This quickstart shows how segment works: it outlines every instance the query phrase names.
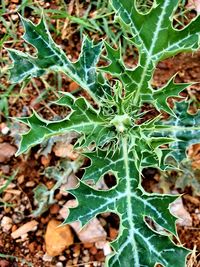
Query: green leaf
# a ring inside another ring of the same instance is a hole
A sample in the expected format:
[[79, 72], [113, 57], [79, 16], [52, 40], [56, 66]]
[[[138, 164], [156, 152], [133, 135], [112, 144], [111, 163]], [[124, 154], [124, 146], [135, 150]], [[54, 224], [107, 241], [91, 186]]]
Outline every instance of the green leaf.
[[36, 25], [30, 21], [22, 17], [21, 18], [25, 31], [25, 33], [23, 37], [25, 41], [29, 43], [37, 49], [36, 57], [12, 49], [8, 49], [9, 52], [14, 64], [10, 71], [12, 81], [18, 83], [30, 77], [38, 77], [50, 70], [59, 71], [63, 72], [80, 85], [84, 89], [90, 93], [92, 97], [96, 100], [103, 95], [105, 89], [108, 94], [109, 87], [101, 84], [98, 81], [98, 75], [96, 71], [96, 67], [102, 48], [102, 42], [96, 45], [85, 36], [83, 40], [81, 52], [78, 60], [73, 63], [68, 59], [62, 50], [52, 39], [43, 16], [40, 22]]
[[[198, 17], [189, 24], [188, 26], [181, 30], [174, 29], [172, 23], [172, 17], [174, 14], [178, 4], [178, 0], [170, 1], [172, 0], [156, 0], [148, 13], [144, 14], [139, 13], [136, 7], [135, 1], [119, 0], [113, 0], [111, 2], [118, 18], [126, 25], [132, 37], [131, 41], [139, 49], [139, 63], [135, 69], [125, 69], [121, 71], [121, 79], [124, 83], [126, 87], [126, 93], [127, 95], [131, 94], [131, 100], [134, 106], [141, 105], [141, 102], [152, 99], [152, 95], [155, 95], [156, 106], [159, 110], [163, 109], [171, 114], [171, 111], [166, 104], [163, 103], [170, 95], [173, 96], [180, 92], [181, 86], [173, 89], [174, 85], [173, 86], [169, 84], [171, 92], [166, 93], [166, 87], [163, 88], [164, 92], [162, 96], [164, 101], [158, 100], [158, 94], [161, 94], [161, 88], [157, 95], [153, 93], [151, 85], [152, 76], [156, 65], [159, 61], [181, 52], [186, 51], [194, 51], [198, 49], [199, 45], [199, 29], [200, 17]], [[113, 52], [108, 51], [108, 59], [112, 62]], [[118, 67], [117, 76], [119, 74], [119, 63], [115, 65]], [[116, 73], [116, 67], [113, 72], [114, 76]], [[109, 70], [111, 71], [112, 63]], [[182, 90], [185, 88], [182, 85]]]
[[31, 117], [23, 118], [18, 118], [18, 120], [28, 125], [30, 129], [27, 133], [23, 134], [19, 149], [17, 155], [21, 154], [33, 146], [39, 144], [45, 140], [45, 139], [55, 135], [59, 135], [63, 134], [67, 132], [74, 131], [81, 134], [84, 138], [83, 146], [86, 146], [95, 141], [98, 145], [107, 143], [113, 134], [109, 129], [105, 127], [105, 117], [101, 114], [99, 110], [95, 110], [84, 98], [75, 99], [72, 95], [62, 93], [65, 95], [56, 103], [60, 105], [65, 105], [71, 108], [72, 112], [68, 116], [62, 120], [56, 121], [48, 121], [42, 118], [41, 118], [35, 111]]
[[200, 143], [200, 114], [199, 110], [196, 114], [193, 115], [189, 113], [188, 114], [189, 102], [185, 101], [180, 101], [182, 102], [175, 102], [174, 112], [176, 116], [177, 117], [172, 117], [168, 120], [167, 121], [163, 121], [163, 124], [168, 125], [170, 126], [168, 132], [166, 131], [162, 132], [162, 135], [169, 135], [175, 139], [176, 139], [176, 142], [172, 143], [170, 146], [172, 150], [171, 154], [172, 154], [177, 161], [177, 162], [181, 162], [185, 157], [186, 159], [186, 151], [189, 147], [189, 146], [193, 144]]
[[[152, 167], [157, 167], [164, 168], [164, 163], [163, 161], [170, 151], [166, 153], [166, 149], [159, 148], [161, 145], [168, 144], [175, 141], [171, 138], [161, 137], [158, 138], [150, 137], [146, 137], [146, 141], [142, 140], [141, 136], [138, 136], [135, 140], [131, 140], [131, 142], [129, 145], [130, 153], [133, 160], [138, 171], [141, 173], [143, 168]], [[124, 168], [124, 164], [123, 151], [117, 147], [116, 149], [118, 153], [114, 153], [112, 148], [110, 152], [106, 150], [98, 150], [88, 153], [84, 153], [85, 157], [89, 157], [96, 169], [94, 173], [94, 169], [89, 167], [85, 169], [85, 173], [82, 179], [84, 181], [93, 180], [96, 184], [101, 176], [107, 174], [110, 170], [114, 171], [114, 175], [119, 170]], [[138, 130], [134, 129], [135, 133]]]
[[[176, 96], [190, 84], [175, 84], [172, 77], [165, 86], [156, 90], [152, 86], [152, 79], [156, 66], [159, 61], [181, 52], [198, 50], [199, 46], [199, 30], [200, 17], [198, 16], [187, 26], [181, 30], [174, 29], [172, 22], [179, 0], [155, 0], [151, 9], [145, 14], [141, 14], [136, 7], [136, 1], [130, 0], [111, 0], [117, 19], [121, 20], [127, 31], [129, 42], [138, 49], [139, 57], [138, 64], [133, 68], [127, 68], [123, 61], [120, 45], [115, 49], [105, 42], [107, 65], [97, 69], [97, 64], [103, 48], [102, 42], [96, 45], [85, 36], [79, 59], [74, 64], [69, 60], [59, 46], [54, 43], [48, 31], [44, 18], [36, 25], [25, 19], [22, 19], [26, 31], [23, 38], [37, 49], [37, 57], [13, 50], [9, 50], [15, 65], [11, 69], [11, 77], [16, 83], [30, 77], [37, 77], [47, 72], [47, 70], [62, 71], [93, 96], [94, 103], [90, 104], [82, 97], [77, 99], [67, 94], [62, 95], [56, 104], [70, 107], [71, 113], [61, 121], [47, 121], [40, 117], [35, 111], [30, 118], [24, 118], [18, 119], [27, 124], [30, 130], [23, 135], [18, 154], [24, 152], [31, 147], [42, 142], [46, 138], [72, 131], [76, 131], [79, 135], [76, 145], [81, 147], [84, 154], [91, 159], [91, 165], [87, 168], [79, 187], [70, 191], [78, 200], [79, 205], [76, 209], [72, 209], [66, 222], [79, 220], [83, 226], [97, 214], [107, 211], [112, 211], [120, 216], [120, 231], [119, 236], [112, 244], [115, 251], [107, 260], [106, 265], [116, 267], [153, 267], [158, 263], [166, 267], [184, 267], [188, 251], [180, 246], [176, 246], [172, 240], [172, 235], [177, 235], [175, 228], [175, 218], [169, 213], [169, 206], [178, 196], [148, 194], [142, 188], [140, 178], [143, 168], [152, 167], [163, 169], [167, 168], [166, 159], [170, 152], [178, 161], [185, 157], [185, 150], [188, 145], [199, 142], [200, 126], [199, 112], [193, 116], [187, 113], [188, 104], [184, 102], [177, 103], [174, 109], [170, 108], [167, 102], [168, 98]], [[90, 180], [96, 182], [109, 172], [113, 173], [117, 179], [117, 185], [107, 191], [98, 191], [86, 184]], [[152, 104], [159, 112], [164, 111], [171, 115], [167, 121], [162, 120], [161, 114], [153, 118], [145, 115], [144, 103]], [[164, 235], [158, 229], [157, 225], [169, 233]], [[154, 228], [148, 224], [149, 219], [154, 224]], [[94, 109], [93, 104], [99, 108]]]
[[123, 72], [124, 72], [125, 68], [122, 57], [121, 53], [121, 49], [114, 49], [106, 42], [104, 42], [107, 54], [108, 55], [104, 58], [108, 60], [109, 63], [110, 64], [104, 67], [101, 67], [101, 71], [102, 70], [118, 77], [120, 77]]
[[[156, 229], [152, 229], [144, 219], [149, 218], [157, 224], [176, 236], [175, 223], [175, 218], [169, 213], [169, 204], [175, 200], [177, 196], [162, 195], [156, 194], [147, 194], [138, 183], [140, 180], [140, 175], [137, 170], [135, 165], [134, 154], [128, 151], [129, 144], [127, 143], [127, 139], [124, 139], [122, 144], [118, 150], [114, 153], [112, 158], [103, 151], [99, 156], [99, 161], [92, 161], [91, 166], [86, 171], [84, 179], [89, 179], [92, 177], [98, 181], [108, 170], [117, 176], [117, 186], [107, 191], [97, 191], [81, 181], [78, 188], [70, 191], [77, 199], [79, 204], [77, 208], [70, 210], [70, 214], [65, 223], [79, 220], [83, 226], [94, 217], [101, 213], [110, 211], [119, 215], [120, 219], [120, 231], [118, 239], [112, 243], [115, 253], [107, 259], [107, 264], [114, 267], [123, 266], [144, 266], [153, 267], [157, 263], [170, 267], [172, 266], [181, 267], [185, 265], [185, 257], [189, 252], [182, 247], [178, 247], [171, 242], [169, 234], [161, 235]], [[176, 256], [176, 263], [173, 261]]]
[[191, 84], [176, 84], [172, 81], [174, 80], [172, 78], [168, 83], [167, 85], [160, 89], [153, 92], [152, 99], [153, 97], [153, 103], [158, 110], [162, 110], [173, 116], [175, 116], [174, 112], [173, 111], [169, 106], [167, 102], [167, 100], [169, 97], [178, 96], [181, 91], [182, 91], [190, 85]]

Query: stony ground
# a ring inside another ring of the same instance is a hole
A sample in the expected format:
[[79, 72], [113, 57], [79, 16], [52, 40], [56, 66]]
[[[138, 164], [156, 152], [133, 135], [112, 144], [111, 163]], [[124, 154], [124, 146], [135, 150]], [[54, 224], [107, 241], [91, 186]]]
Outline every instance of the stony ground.
[[[25, 130], [23, 126], [8, 117], [24, 116], [30, 115], [32, 107], [46, 118], [51, 119], [56, 116], [64, 116], [68, 111], [64, 109], [59, 109], [53, 105], [49, 105], [49, 101], [56, 99], [58, 90], [71, 92], [76, 95], [83, 94], [77, 84], [60, 74], [51, 73], [41, 79], [34, 79], [21, 90], [19, 85], [10, 85], [8, 75], [8, 67], [10, 63], [5, 47], [11, 47], [32, 52], [33, 48], [25, 46], [21, 38], [23, 30], [15, 10], [20, 7], [20, 12], [35, 22], [38, 21], [37, 8], [42, 7], [46, 9], [60, 10], [61, 1], [30, 1], [29, 5], [24, 8], [19, 0], [4, 1], [5, 7], [0, 24], [0, 36], [3, 40], [4, 47], [0, 44], [1, 49], [0, 126], [0, 267], [17, 266], [54, 266], [58, 267], [67, 266], [104, 266], [105, 256], [111, 253], [109, 242], [117, 237], [119, 225], [119, 218], [113, 214], [103, 214], [91, 221], [87, 227], [80, 231], [80, 227], [77, 222], [57, 228], [68, 214], [68, 207], [74, 207], [78, 203], [65, 190], [76, 185], [83, 172], [80, 166], [87, 166], [89, 162], [81, 157], [72, 149], [76, 137], [74, 134], [62, 136], [62, 138], [53, 138], [48, 142], [34, 148], [26, 154], [15, 158], [15, 153], [19, 144], [20, 134]], [[189, 149], [190, 161], [188, 165], [189, 174], [186, 178], [183, 173], [172, 172], [161, 175], [157, 170], [149, 169], [144, 171], [143, 186], [148, 192], [173, 193], [183, 193], [182, 198], [172, 206], [172, 211], [181, 218], [177, 221], [177, 229], [181, 243], [193, 251], [188, 260], [188, 267], [200, 267], [199, 253], [200, 249], [200, 171], [200, 145], [195, 145]], [[193, 54], [183, 54], [171, 59], [159, 63], [155, 72], [153, 83], [154, 87], [159, 87], [167, 82], [169, 78], [177, 72], [176, 81], [181, 82], [200, 81], [200, 53]], [[80, 35], [77, 29], [77, 24], [71, 23], [69, 19], [57, 17], [47, 13], [51, 20], [51, 31], [55, 41], [62, 46], [64, 50], [73, 60], [77, 59], [81, 46]], [[68, 13], [80, 17], [85, 13], [91, 1], [77, 1], [66, 1], [65, 7]], [[193, 84], [181, 96], [191, 98], [191, 112], [195, 112], [199, 107], [200, 96], [198, 84]], [[127, 66], [133, 66], [137, 61], [137, 52], [127, 50], [125, 57]], [[98, 185], [100, 189], [106, 189], [114, 185], [113, 177], [107, 176], [103, 182]], [[89, 18], [95, 17], [95, 6], [91, 7]], [[98, 32], [88, 32], [97, 40]], [[76, 165], [76, 172], [72, 170], [71, 163]], [[186, 181], [184, 185], [179, 180]]]

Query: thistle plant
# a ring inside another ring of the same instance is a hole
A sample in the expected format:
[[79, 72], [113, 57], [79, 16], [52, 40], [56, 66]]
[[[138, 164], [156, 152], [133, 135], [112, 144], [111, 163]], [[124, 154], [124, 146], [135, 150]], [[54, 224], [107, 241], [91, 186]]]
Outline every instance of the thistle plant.
[[[81, 53], [76, 62], [71, 62], [59, 46], [53, 41], [43, 17], [37, 25], [24, 18], [21, 18], [25, 31], [23, 39], [37, 49], [37, 56], [10, 49], [9, 53], [14, 63], [10, 70], [12, 82], [17, 83], [33, 77], [38, 77], [50, 71], [60, 71], [76, 82], [92, 97], [94, 105], [90, 103], [83, 97], [75, 97], [69, 93], [60, 92], [60, 98], [55, 104], [70, 108], [71, 112], [67, 117], [59, 121], [47, 121], [35, 112], [29, 117], [18, 119], [29, 126], [29, 131], [23, 134], [17, 155], [23, 153], [32, 147], [55, 135], [59, 135], [73, 131], [78, 133], [79, 137], [76, 143], [76, 149], [80, 148], [84, 155], [91, 160], [91, 165], [87, 167], [78, 187], [69, 191], [78, 201], [78, 207], [71, 209], [68, 217], [64, 222], [80, 221], [83, 227], [94, 217], [105, 212], [112, 212], [118, 215], [120, 219], [120, 226], [118, 238], [111, 243], [114, 252], [106, 258], [106, 266], [115, 267], [140, 267], [145, 266], [152, 267], [159, 263], [166, 267], [184, 267], [189, 250], [173, 243], [173, 236], [177, 236], [175, 223], [177, 219], [170, 213], [169, 206], [178, 196], [146, 193], [141, 184], [141, 175], [144, 168], [153, 167], [163, 170], [168, 169], [167, 160], [168, 156], [175, 158], [178, 164], [186, 155], [186, 150], [189, 145], [200, 141], [200, 117], [199, 113], [192, 115], [187, 112], [189, 103], [185, 100], [174, 102], [174, 108], [170, 107], [167, 101], [169, 97], [177, 97], [181, 91], [187, 88], [190, 84], [175, 83], [173, 76], [166, 85], [156, 90], [151, 84], [153, 74], [158, 62], [182, 52], [196, 51], [199, 47], [199, 33], [200, 17], [196, 17], [190, 24], [181, 30], [173, 29], [173, 16], [178, 5], [179, 0], [155, 0], [152, 7], [148, 13], [142, 14], [137, 10], [135, 0], [111, 0], [110, 3], [114, 9], [116, 18], [127, 32], [129, 37], [128, 41], [139, 50], [139, 60], [137, 66], [133, 68], [126, 67], [123, 61], [120, 46], [116, 49], [112, 48], [105, 40], [96, 44], [87, 37], [83, 38]], [[108, 190], [97, 190], [87, 183], [92, 180], [94, 185], [108, 173], [112, 173], [116, 178], [117, 182], [115, 186]], [[159, 112], [156, 116], [146, 120], [142, 108], [145, 103], [152, 105]], [[97, 63], [105, 49], [107, 66], [97, 67]], [[170, 118], [163, 120], [163, 112], [168, 114]], [[149, 221], [153, 222], [155, 227], [150, 226]]]

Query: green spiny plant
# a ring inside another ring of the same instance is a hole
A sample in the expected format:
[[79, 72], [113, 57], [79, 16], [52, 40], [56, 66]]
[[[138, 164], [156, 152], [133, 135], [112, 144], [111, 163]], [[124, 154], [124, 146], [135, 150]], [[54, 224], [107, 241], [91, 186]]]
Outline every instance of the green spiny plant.
[[[21, 154], [49, 137], [72, 131], [78, 132], [79, 137], [75, 147], [80, 148], [85, 156], [91, 159], [91, 165], [87, 167], [78, 187], [70, 191], [78, 200], [78, 207], [70, 210], [70, 214], [65, 223], [77, 220], [84, 226], [94, 217], [103, 212], [113, 212], [119, 215], [120, 221], [120, 229], [118, 237], [111, 245], [114, 251], [106, 260], [106, 266], [123, 267], [138, 267], [145, 266], [152, 267], [158, 264], [168, 267], [183, 267], [189, 251], [184, 248], [173, 243], [172, 237], [177, 236], [175, 224], [176, 218], [169, 212], [169, 206], [178, 196], [151, 194], [145, 192], [141, 185], [141, 175], [143, 168], [154, 167], [164, 170], [168, 168], [166, 160], [168, 156], [173, 156], [178, 162], [187, 156], [185, 152], [189, 144], [200, 142], [200, 117], [199, 113], [193, 116], [188, 113], [188, 101], [176, 102], [173, 109], [168, 105], [167, 98], [176, 96], [191, 84], [178, 84], [174, 82], [174, 77], [163, 87], [156, 90], [152, 88], [151, 82], [154, 71], [158, 62], [181, 52], [196, 51], [199, 47], [199, 30], [200, 16], [193, 20], [188, 26], [181, 30], [173, 29], [173, 16], [178, 5], [179, 0], [156, 0], [148, 13], [140, 14], [133, 0], [110, 0], [116, 15], [128, 33], [130, 43], [138, 48], [139, 54], [139, 62], [135, 68], [127, 68], [123, 62], [120, 46], [115, 50], [104, 41], [96, 44], [84, 36], [80, 58], [75, 62], [71, 62], [59, 46], [54, 43], [47, 28], [44, 18], [36, 25], [26, 19], [21, 18], [25, 29], [24, 40], [34, 46], [37, 50], [37, 57], [11, 49], [8, 49], [14, 64], [10, 70], [12, 82], [17, 83], [30, 78], [40, 76], [51, 70], [63, 72], [88, 92], [93, 99], [94, 106], [84, 97], [75, 97], [68, 93], [61, 93], [61, 97], [56, 103], [70, 108], [71, 112], [67, 117], [59, 121], [48, 121], [42, 118], [34, 111], [32, 116], [18, 119], [31, 129], [23, 135], [17, 155]], [[117, 179], [117, 184], [109, 190], [103, 190], [99, 191], [88, 185], [88, 181], [92, 180], [96, 183], [108, 172], [113, 173]], [[159, 115], [146, 120], [142, 108], [145, 103], [152, 105], [157, 110]], [[106, 49], [108, 66], [96, 67], [103, 49]], [[153, 228], [148, 224], [149, 219], [166, 231], [161, 233], [158, 227]], [[161, 117], [163, 111], [169, 114], [169, 119], [165, 120]]]

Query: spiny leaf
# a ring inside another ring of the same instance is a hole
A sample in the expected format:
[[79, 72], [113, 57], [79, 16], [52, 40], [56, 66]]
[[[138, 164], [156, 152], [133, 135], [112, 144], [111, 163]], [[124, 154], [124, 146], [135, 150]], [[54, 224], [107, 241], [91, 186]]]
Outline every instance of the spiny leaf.
[[[188, 26], [181, 30], [174, 30], [172, 19], [178, 4], [178, 0], [155, 0], [151, 10], [145, 14], [139, 13], [134, 0], [110, 0], [118, 18], [122, 21], [129, 33], [129, 41], [138, 48], [139, 58], [137, 66], [133, 68], [127, 68], [122, 59], [120, 45], [116, 50], [105, 43], [108, 65], [100, 69], [95, 68], [103, 47], [102, 42], [96, 45], [86, 37], [83, 42], [81, 54], [77, 62], [73, 63], [68, 59], [63, 51], [53, 41], [43, 18], [39, 24], [35, 25], [26, 19], [22, 19], [26, 32], [23, 38], [37, 49], [37, 57], [13, 50], [9, 50], [15, 65], [11, 69], [11, 76], [15, 82], [21, 81], [29, 77], [38, 77], [48, 70], [62, 71], [91, 94], [98, 105], [97, 111], [83, 97], [76, 99], [68, 94], [62, 96], [57, 104], [66, 106], [71, 109], [71, 114], [61, 121], [46, 121], [35, 113], [29, 118], [19, 119], [30, 127], [30, 131], [24, 134], [18, 153], [23, 152], [32, 146], [41, 143], [45, 138], [74, 130], [80, 134], [77, 144], [82, 146], [86, 155], [91, 159], [91, 165], [87, 169], [78, 189], [69, 191], [78, 199], [79, 205], [76, 209], [72, 209], [67, 221], [80, 220], [83, 226], [96, 215], [106, 211], [116, 212], [120, 217], [120, 230], [119, 237], [112, 244], [115, 251], [107, 260], [107, 265], [115, 267], [154, 267], [158, 262], [166, 267], [184, 267], [187, 250], [174, 244], [168, 236], [163, 236], [156, 228], [152, 229], [145, 219], [149, 219], [175, 236], [175, 218], [169, 213], [169, 204], [175, 200], [176, 196], [148, 194], [142, 189], [140, 177], [143, 168], [148, 166], [166, 169], [165, 158], [170, 152], [179, 160], [183, 158], [187, 146], [200, 141], [198, 137], [200, 133], [200, 118], [199, 114], [192, 116], [186, 112], [187, 106], [186, 102], [177, 103], [173, 112], [166, 102], [169, 97], [178, 96], [180, 92], [186, 88], [189, 84], [174, 84], [173, 78], [162, 88], [155, 90], [151, 87], [151, 82], [155, 68], [159, 61], [184, 51], [196, 51], [199, 46], [199, 29], [200, 17], [195, 18]], [[89, 180], [96, 182], [107, 172], [113, 173], [117, 179], [117, 185], [108, 191], [98, 191], [84, 183]], [[171, 115], [170, 119], [165, 122], [161, 120], [160, 115], [142, 123], [143, 119], [142, 105], [147, 102], [154, 106], [159, 112], [163, 110]], [[88, 153], [87, 147], [92, 144], [94, 148], [92, 153]], [[107, 71], [109, 75], [109, 80], [105, 79]], [[114, 79], [110, 83], [110, 75]]]
[[67, 117], [62, 120], [56, 121], [48, 121], [42, 118], [41, 118], [35, 111], [31, 117], [23, 118], [18, 118], [18, 120], [24, 122], [31, 128], [27, 133], [23, 134], [19, 149], [17, 155], [21, 154], [31, 147], [35, 145], [39, 144], [47, 138], [55, 135], [59, 135], [67, 132], [74, 131], [79, 133], [84, 136], [84, 146], [86, 146], [93, 142], [97, 142], [98, 145], [102, 144], [102, 145], [109, 141], [113, 134], [112, 131], [108, 131], [108, 128], [105, 127], [105, 117], [101, 114], [99, 110], [95, 110], [84, 98], [75, 99], [71, 94], [66, 94], [56, 103], [60, 105], [65, 105], [71, 108], [72, 112]]
[[152, 97], [154, 102], [153, 103], [158, 110], [162, 110], [173, 116], [175, 115], [173, 111], [169, 106], [167, 102], [167, 100], [169, 97], [178, 96], [181, 91], [182, 91], [190, 85], [191, 84], [176, 84], [172, 81], [174, 80], [172, 78], [168, 83], [167, 85], [160, 89], [154, 91]]
[[[148, 136], [146, 142], [141, 138], [143, 137], [139, 136], [134, 140], [130, 140], [129, 148], [130, 152], [130, 160], [134, 161], [134, 163], [138, 171], [141, 173], [143, 168], [152, 167], [158, 167], [163, 168], [166, 155], [171, 151], [166, 152], [166, 149], [159, 148], [161, 145], [165, 145], [175, 141], [171, 138], [162, 137], [156, 138]], [[97, 183], [99, 178], [103, 175], [113, 170], [115, 174], [119, 170], [124, 168], [124, 160], [122, 150], [117, 147], [114, 154], [112, 147], [110, 152], [106, 150], [98, 150], [88, 153], [84, 153], [85, 157], [89, 157], [96, 169], [94, 173], [94, 169], [89, 167], [85, 169], [85, 173], [82, 179], [83, 181], [92, 180]], [[134, 130], [136, 133], [137, 129]], [[155, 152], [156, 148], [158, 150]]]
[[[176, 236], [175, 223], [175, 218], [169, 213], [169, 204], [175, 200], [178, 196], [173, 196], [154, 194], [147, 194], [138, 183], [140, 176], [136, 168], [134, 160], [134, 156], [132, 152], [128, 152], [128, 146], [127, 141], [125, 138], [120, 148], [111, 158], [106, 156], [106, 152], [102, 152], [99, 158], [100, 162], [96, 167], [97, 161], [93, 161], [89, 169], [86, 169], [85, 179], [89, 179], [92, 177], [97, 180], [108, 170], [114, 173], [117, 177], [117, 186], [107, 191], [98, 191], [81, 182], [78, 188], [70, 191], [77, 199], [79, 204], [77, 208], [70, 210], [70, 214], [66, 221], [67, 223], [75, 220], [79, 220], [83, 226], [95, 216], [101, 213], [110, 211], [118, 214], [120, 218], [120, 231], [118, 239], [111, 244], [116, 252], [109, 259], [107, 263], [111, 266], [117, 267], [120, 266], [144, 266], [153, 267], [157, 263], [163, 264], [163, 266], [171, 267], [172, 266], [182, 267], [185, 263], [185, 257], [189, 252], [182, 247], [178, 247], [170, 241], [169, 235], [163, 236], [158, 233], [156, 229], [152, 230], [145, 220], [145, 218], [150, 218], [159, 225]], [[174, 257], [178, 258], [174, 266]]]
[[74, 63], [71, 62], [59, 46], [55, 44], [48, 30], [45, 20], [43, 16], [40, 22], [36, 25], [30, 21], [21, 17], [22, 22], [25, 29], [24, 40], [34, 46], [37, 50], [36, 58], [24, 53], [12, 49], [8, 49], [10, 55], [13, 60], [14, 64], [10, 70], [11, 76], [11, 80], [14, 82], [20, 82], [29, 77], [38, 77], [42, 75], [48, 70], [61, 71], [63, 72], [76, 82], [83, 88], [88, 91], [95, 100], [97, 100], [99, 96], [103, 96], [103, 90], [109, 91], [108, 86], [104, 86], [98, 82], [98, 75], [96, 71], [96, 67], [102, 48], [102, 43], [95, 45], [85, 36], [83, 40], [81, 53], [79, 59]]
[[108, 72], [115, 76], [120, 77], [125, 70], [125, 66], [124, 66], [121, 53], [121, 49], [114, 49], [106, 42], [104, 42], [107, 54], [108, 55], [104, 58], [108, 60], [109, 64], [108, 66], [102, 67], [101, 68], [102, 71]]
[[189, 104], [189, 102], [183, 101], [175, 103], [174, 112], [176, 116], [177, 117], [172, 117], [168, 120], [167, 121], [163, 121], [163, 124], [171, 126], [170, 127], [170, 132], [167, 132], [166, 130], [162, 132], [162, 135], [174, 137], [177, 141], [171, 144], [172, 154], [178, 162], [181, 162], [185, 157], [186, 159], [186, 150], [189, 146], [193, 144], [200, 143], [200, 114], [199, 110], [196, 114], [193, 115], [188, 112]]
[[[129, 76], [129, 80], [125, 82], [126, 86], [126, 94], [132, 94], [132, 101], [134, 105], [138, 105], [142, 100], [152, 96], [153, 92], [150, 84], [155, 67], [158, 62], [168, 57], [184, 51], [193, 51], [198, 49], [199, 45], [199, 29], [200, 17], [198, 17], [182, 30], [175, 30], [172, 25], [172, 17], [178, 5], [178, 0], [170, 1], [172, 0], [155, 0], [152, 9], [146, 14], [139, 13], [134, 2], [125, 0], [113, 0], [111, 2], [116, 12], [116, 16], [120, 18], [127, 26], [132, 36], [131, 41], [135, 44], [139, 51], [140, 56], [138, 66], [132, 70], [131, 69], [121, 72]], [[159, 110], [164, 108], [168, 112], [172, 113], [167, 106], [157, 102], [157, 107]], [[163, 94], [163, 101], [166, 101], [166, 99]], [[170, 95], [175, 95], [176, 90]], [[109, 58], [111, 53], [107, 53]], [[170, 93], [166, 96], [169, 97]]]
[[173, 2], [170, 0], [162, 1], [164, 0], [155, 0], [151, 10], [147, 14], [143, 14], [139, 13], [133, 1], [119, 0], [114, 0], [116, 1], [111, 1], [113, 6], [116, 11], [116, 16], [118, 16], [129, 26], [133, 39], [132, 39], [141, 52], [140, 63], [148, 57], [148, 62], [151, 61], [157, 62], [157, 61], [178, 53], [178, 52], [183, 51], [190, 51], [198, 48], [199, 35], [199, 31], [198, 26], [200, 18], [198, 17], [190, 24], [182, 30], [177, 30], [173, 28], [172, 22], [172, 18], [178, 5], [179, 0], [174, 0]]

